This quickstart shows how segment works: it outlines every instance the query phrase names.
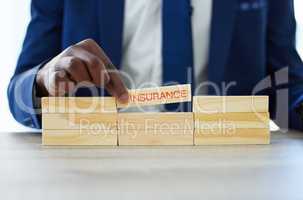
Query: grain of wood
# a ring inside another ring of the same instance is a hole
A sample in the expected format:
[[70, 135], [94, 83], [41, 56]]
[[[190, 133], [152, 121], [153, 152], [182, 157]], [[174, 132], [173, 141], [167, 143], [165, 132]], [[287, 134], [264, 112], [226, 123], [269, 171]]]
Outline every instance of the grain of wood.
[[73, 145], [79, 146], [83, 145], [87, 146], [91, 145], [96, 146], [94, 145], [107, 146], [116, 146], [117, 144], [117, 140], [118, 134], [117, 130], [43, 130], [42, 137], [42, 143], [43, 145], [52, 146], [54, 145], [59, 146], [75, 146]]
[[188, 130], [192, 130], [193, 128], [193, 113], [188, 113], [190, 112], [184, 113], [164, 113], [158, 112], [160, 113], [119, 113], [118, 116], [118, 128], [120, 129], [139, 130], [143, 129], [148, 130], [181, 130], [185, 129]]
[[90, 113], [86, 114], [74, 113], [45, 113], [42, 117], [42, 128], [46, 130], [84, 130], [88, 129], [103, 130], [108, 130], [117, 129], [117, 113]]
[[[195, 140], [195, 145], [232, 144], [268, 144], [270, 140], [269, 127], [268, 97], [262, 96], [238, 96], [216, 97], [211, 96], [201, 97], [194, 97], [194, 113], [117, 113], [117, 106], [120, 107], [154, 105], [165, 103], [173, 103], [187, 101], [191, 101], [190, 90], [190, 85], [181, 85], [177, 86], [173, 86], [130, 91], [132, 101], [128, 106], [117, 103], [114, 97], [48, 97], [42, 99], [42, 103], [43, 145], [117, 145], [117, 141], [121, 145], [193, 145]], [[149, 94], [158, 96], [162, 94], [173, 94], [174, 91], [179, 91], [180, 97], [163, 100], [153, 99], [145, 101], [141, 101], [142, 96]], [[183, 89], [184, 96], [181, 95]]]
[[241, 112], [268, 112], [268, 96], [194, 96], [193, 99], [193, 109], [194, 113], [201, 113], [212, 114], [218, 113]]
[[254, 128], [269, 129], [269, 124], [270, 120], [269, 117], [269, 113], [226, 113], [208, 114], [196, 113], [194, 114], [195, 118], [195, 129], [200, 129], [221, 128]]
[[195, 129], [194, 132], [194, 144], [197, 145], [216, 145], [237, 144], [269, 144], [270, 142], [270, 133], [269, 129], [203, 129], [205, 130], [199, 129]]
[[41, 101], [42, 113], [105, 113], [103, 112], [115, 113], [117, 112], [116, 99], [112, 97], [44, 97]]
[[242, 112], [244, 113], [220, 113], [210, 114], [198, 113], [194, 113], [194, 119], [200, 121], [216, 121], [222, 119], [228, 120], [231, 121], [250, 121], [269, 122], [269, 113], [267, 112], [252, 113], [248, 113]]
[[127, 131], [118, 130], [119, 137], [118, 135], [118, 137], [119, 145], [124, 146], [124, 145], [131, 146], [133, 145], [138, 146], [143, 145], [147, 146], [154, 145], [193, 145], [193, 130], [125, 130]]

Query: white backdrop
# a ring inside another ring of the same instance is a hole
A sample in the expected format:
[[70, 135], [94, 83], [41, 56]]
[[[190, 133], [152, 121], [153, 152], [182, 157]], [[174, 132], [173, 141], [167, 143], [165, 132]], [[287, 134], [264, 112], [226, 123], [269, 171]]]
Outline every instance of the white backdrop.
[[[1, 57], [0, 62], [0, 118], [0, 132], [9, 131], [24, 131], [28, 129], [18, 124], [12, 117], [9, 111], [6, 92], [7, 86], [10, 78], [14, 70], [17, 58], [20, 51], [21, 46], [24, 36], [26, 27], [29, 20], [29, 12], [30, 0], [11, 0], [7, 1], [3, 1], [1, 5], [0, 12], [0, 23], [1, 27], [0, 38], [0, 45], [1, 43], [0, 54]], [[300, 54], [303, 55], [303, 0], [295, 0], [296, 11], [296, 15], [298, 23], [298, 46]]]
[[14, 120], [9, 111], [6, 92], [7, 86], [14, 70], [16, 63], [17, 58], [21, 48], [22, 43], [25, 33], [26, 27], [30, 17], [30, 0], [10, 0], [8, 1], [2, 1], [0, 9], [0, 26], [1, 24], [0, 41], [1, 46], [0, 51], [0, 71], [0, 125], [0, 131], [23, 131], [27, 129], [20, 125]]

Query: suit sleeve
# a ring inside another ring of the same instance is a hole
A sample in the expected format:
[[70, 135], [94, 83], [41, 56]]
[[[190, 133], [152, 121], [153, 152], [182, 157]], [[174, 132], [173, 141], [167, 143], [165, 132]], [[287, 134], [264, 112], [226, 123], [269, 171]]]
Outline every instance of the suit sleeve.
[[[303, 101], [303, 64], [297, 51], [296, 50], [296, 23], [294, 13], [294, 5], [293, 0], [268, 0], [268, 14], [267, 37], [267, 64], [270, 75], [282, 69], [287, 69], [288, 73], [288, 80], [283, 86], [288, 89], [288, 101], [289, 115], [288, 124], [289, 128], [294, 129], [303, 130], [302, 121], [297, 109]], [[279, 89], [279, 82], [278, 77], [274, 77], [275, 87]], [[280, 88], [284, 88], [281, 83]], [[275, 91], [276, 95], [277, 91]]]
[[9, 84], [7, 92], [8, 96], [10, 110], [15, 119], [23, 125], [34, 128], [41, 128], [41, 117], [39, 114], [40, 110], [36, 110], [34, 104], [34, 97], [35, 78], [38, 71], [45, 61], [60, 53], [61, 49], [61, 42], [63, 2], [62, 0], [32, 0], [31, 5], [31, 20], [28, 26], [21, 53], [18, 60], [15, 72]]

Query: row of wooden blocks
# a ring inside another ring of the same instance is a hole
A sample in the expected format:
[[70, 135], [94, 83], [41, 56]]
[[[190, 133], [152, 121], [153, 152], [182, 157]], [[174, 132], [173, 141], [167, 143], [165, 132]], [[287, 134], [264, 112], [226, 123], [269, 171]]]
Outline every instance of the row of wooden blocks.
[[109, 97], [70, 97], [66, 98], [62, 97], [50, 97], [42, 99], [42, 124], [43, 134], [42, 141], [44, 145], [122, 145], [201, 145], [224, 144], [268, 144], [270, 140], [269, 125], [268, 102], [268, 98], [263, 96], [235, 97], [200, 96], [193, 98], [193, 113], [119, 113], [117, 107], [116, 99]]
[[268, 111], [268, 97], [262, 96], [225, 96], [221, 97], [211, 96], [204, 96], [202, 97], [194, 97], [193, 106], [195, 127], [194, 134], [194, 142], [196, 145], [239, 144], [270, 144], [270, 133], [269, 129], [270, 117]]

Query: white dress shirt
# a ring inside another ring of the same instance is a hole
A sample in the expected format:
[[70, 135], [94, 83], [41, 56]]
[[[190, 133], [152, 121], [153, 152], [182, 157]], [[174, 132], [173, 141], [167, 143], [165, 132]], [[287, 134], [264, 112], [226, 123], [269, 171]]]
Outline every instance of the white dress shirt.
[[[162, 85], [162, 0], [126, 0], [124, 22], [123, 49], [123, 54], [121, 68], [123, 74], [123, 78], [129, 89], [130, 88], [134, 88], [153, 87]], [[207, 80], [207, 70], [209, 43], [210, 28], [212, 4], [212, 0], [191, 0], [193, 11], [192, 22], [193, 34], [194, 64], [195, 80], [197, 84]], [[198, 94], [205, 93], [201, 89]]]

